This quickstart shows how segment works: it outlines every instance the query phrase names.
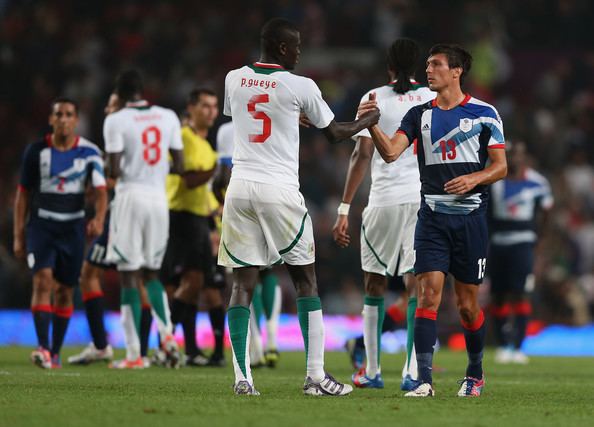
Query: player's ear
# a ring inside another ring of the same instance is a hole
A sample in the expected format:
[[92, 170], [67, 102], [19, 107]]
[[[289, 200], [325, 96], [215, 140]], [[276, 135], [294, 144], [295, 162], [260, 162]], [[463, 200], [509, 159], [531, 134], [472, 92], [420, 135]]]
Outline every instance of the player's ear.
[[279, 53], [283, 56], [286, 55], [287, 51], [287, 43], [283, 41], [281, 41], [278, 46]]

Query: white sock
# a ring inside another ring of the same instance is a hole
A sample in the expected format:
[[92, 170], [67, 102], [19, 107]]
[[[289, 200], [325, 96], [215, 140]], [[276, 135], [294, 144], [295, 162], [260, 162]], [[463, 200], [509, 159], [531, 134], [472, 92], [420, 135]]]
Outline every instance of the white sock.
[[235, 384], [241, 381], [245, 380], [249, 382], [249, 384], [253, 385], [253, 380], [251, 372], [250, 361], [250, 355], [249, 348], [250, 338], [251, 320], [248, 329], [246, 340], [246, 349], [249, 349], [245, 353], [245, 363], [246, 375], [244, 375], [237, 361], [236, 355], [232, 344], [233, 363], [235, 378]]
[[266, 324], [267, 335], [266, 348], [268, 350], [277, 350], [277, 340], [278, 326], [280, 314], [282, 303], [282, 293], [279, 285], [275, 286], [275, 295], [273, 307], [270, 319], [267, 319]]
[[136, 361], [140, 356], [140, 342], [137, 330], [135, 325], [134, 318], [130, 305], [124, 304], [126, 305], [121, 305], [121, 323], [123, 328], [126, 348], [126, 359], [129, 361]]
[[378, 328], [379, 315], [378, 310], [378, 306], [370, 305], [365, 304], [363, 310], [364, 336], [364, 341], [367, 361], [366, 374], [369, 378], [373, 378], [380, 372], [380, 368], [378, 364]]
[[325, 376], [324, 367], [324, 327], [322, 310], [308, 311], [308, 322], [309, 326], [308, 331], [308, 340], [307, 375], [315, 382], [319, 382], [323, 380]]
[[151, 311], [153, 318], [156, 322], [159, 335], [161, 342], [164, 342], [167, 337], [173, 334], [173, 326], [171, 320], [171, 315], [167, 295], [164, 291], [162, 294], [166, 323], [161, 318], [155, 311], [151, 306]]
[[250, 359], [258, 362], [262, 360], [264, 356], [263, 350], [262, 339], [255, 316], [255, 311], [253, 308], [253, 304], [250, 307], [250, 325], [249, 329], [250, 339], [248, 340], [249, 346], [249, 355]]

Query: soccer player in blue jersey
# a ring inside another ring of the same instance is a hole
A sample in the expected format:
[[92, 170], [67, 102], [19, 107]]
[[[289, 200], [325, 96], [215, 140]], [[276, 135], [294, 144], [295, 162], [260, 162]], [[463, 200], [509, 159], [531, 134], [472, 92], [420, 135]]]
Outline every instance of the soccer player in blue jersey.
[[[418, 307], [416, 311], [414, 337], [420, 385], [404, 396], [411, 397], [429, 397], [434, 395], [432, 380], [432, 362], [437, 333], [436, 320], [447, 273], [454, 275], [458, 311], [463, 325], [468, 357], [468, 365], [457, 396], [480, 396], [484, 383], [482, 364], [485, 331], [484, 316], [477, 299], [479, 286], [485, 273], [488, 240], [486, 212], [488, 195], [487, 186], [505, 177], [507, 172], [503, 129], [500, 117], [494, 107], [463, 92], [460, 85], [471, 66], [472, 56], [460, 46], [441, 44], [430, 49], [426, 70], [429, 88], [438, 94], [434, 100], [411, 108], [392, 137], [387, 136], [377, 125], [371, 127], [370, 132], [374, 143], [385, 162], [394, 162], [416, 139], [421, 186], [421, 202], [415, 234], [416, 261], [414, 269], [419, 285]], [[359, 115], [377, 105], [372, 93], [369, 100], [360, 105]]]
[[[39, 346], [31, 355], [32, 362], [44, 369], [61, 367], [59, 354], [73, 309], [73, 288], [78, 284], [83, 258], [85, 235], [84, 205], [86, 184], [90, 182], [95, 190], [95, 217], [87, 223], [86, 232], [92, 236], [98, 236], [102, 231], [107, 205], [107, 197], [101, 152], [95, 145], [75, 133], [78, 122], [78, 106], [72, 99], [58, 98], [52, 103], [49, 121], [53, 131], [42, 140], [28, 146], [23, 158], [14, 211], [14, 253], [19, 258], [26, 257], [33, 274], [33, 289], [31, 305]], [[50, 346], [49, 331], [52, 324], [52, 337]]]
[[[520, 350], [525, 337], [528, 320], [531, 313], [530, 293], [534, 286], [533, 266], [534, 262], [534, 247], [537, 240], [538, 225], [542, 226], [546, 219], [547, 213], [552, 207], [554, 202], [549, 183], [546, 178], [528, 166], [526, 144], [520, 141], [508, 143], [508, 156], [509, 172], [507, 177], [491, 186], [489, 210], [490, 232], [489, 268], [487, 273], [491, 280], [492, 316], [498, 348], [495, 357], [496, 363], [511, 363], [524, 364], [528, 363], [528, 357]], [[508, 323], [510, 315], [514, 316], [514, 321], [508, 334]]]

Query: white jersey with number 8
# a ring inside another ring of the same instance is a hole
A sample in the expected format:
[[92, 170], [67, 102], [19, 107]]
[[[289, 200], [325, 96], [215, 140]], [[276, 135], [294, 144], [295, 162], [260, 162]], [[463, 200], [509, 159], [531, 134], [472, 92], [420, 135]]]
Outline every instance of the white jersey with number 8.
[[326, 128], [335, 117], [322, 97], [319, 88], [311, 79], [293, 74], [276, 64], [255, 63], [229, 72], [226, 77], [225, 84], [224, 115], [232, 116], [235, 125], [232, 179], [241, 179], [298, 189], [299, 147], [299, 116], [301, 112], [305, 113], [312, 124], [318, 128]]
[[104, 125], [105, 152], [110, 153], [122, 153], [121, 166], [121, 174], [116, 187], [116, 194], [118, 189], [133, 185], [145, 187], [144, 192], [149, 189], [165, 193], [165, 180], [169, 170], [169, 160], [168, 152], [170, 148], [178, 150], [183, 149], [179, 119], [174, 111], [157, 106], [149, 106], [146, 101], [138, 101], [133, 103], [127, 103], [125, 108], [107, 116]]

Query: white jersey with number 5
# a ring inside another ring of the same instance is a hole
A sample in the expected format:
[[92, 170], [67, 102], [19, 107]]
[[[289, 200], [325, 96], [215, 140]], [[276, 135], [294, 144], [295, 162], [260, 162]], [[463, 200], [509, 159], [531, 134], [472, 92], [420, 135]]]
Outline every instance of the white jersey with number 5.
[[298, 189], [299, 145], [299, 116], [301, 112], [305, 113], [314, 126], [325, 129], [335, 117], [322, 97], [319, 88], [311, 79], [293, 74], [276, 64], [255, 63], [229, 72], [226, 77], [225, 84], [224, 115], [232, 116], [235, 125], [232, 179], [241, 179]]
[[151, 106], [144, 100], [131, 103], [127, 103], [125, 108], [107, 116], [104, 123], [105, 152], [110, 153], [122, 153], [121, 168], [121, 174], [116, 187], [116, 192], [120, 189], [130, 186], [140, 186], [160, 192], [165, 192], [165, 180], [169, 170], [168, 152], [170, 148], [179, 150], [183, 149], [179, 119], [174, 111], [156, 105]]

